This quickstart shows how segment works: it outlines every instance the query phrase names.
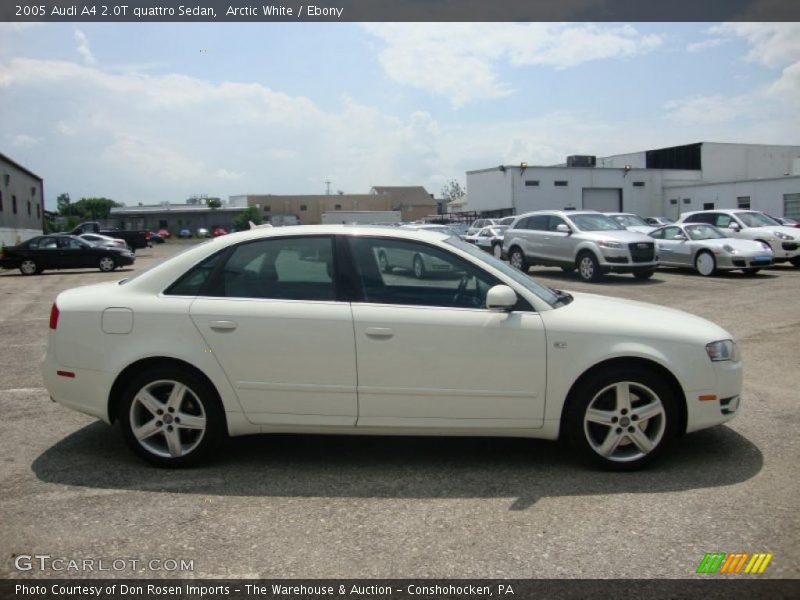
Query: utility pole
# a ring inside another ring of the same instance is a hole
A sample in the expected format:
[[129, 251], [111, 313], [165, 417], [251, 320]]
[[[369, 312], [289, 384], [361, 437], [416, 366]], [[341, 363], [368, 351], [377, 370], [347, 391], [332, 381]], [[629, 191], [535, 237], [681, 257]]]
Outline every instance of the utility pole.
[[331, 181], [329, 180], [325, 180], [326, 188], [326, 195], [330, 195], [330, 187]]

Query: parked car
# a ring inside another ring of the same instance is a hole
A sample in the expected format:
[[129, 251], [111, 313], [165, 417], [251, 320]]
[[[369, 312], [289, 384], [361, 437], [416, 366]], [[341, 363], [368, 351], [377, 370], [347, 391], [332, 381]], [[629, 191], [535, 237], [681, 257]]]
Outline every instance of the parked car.
[[165, 240], [169, 239], [171, 237], [171, 233], [168, 229], [164, 228], [162, 228], [158, 230], [157, 234]]
[[151, 244], [161, 244], [165, 242], [165, 239], [159, 234], [154, 232], [150, 232], [150, 240]]
[[210, 237], [210, 233], [208, 229], [206, 228], [198, 228], [196, 233], [197, 237], [203, 238], [207, 238]]
[[659, 264], [667, 266], [692, 268], [703, 276], [709, 276], [720, 270], [742, 270], [745, 274], [754, 275], [762, 268], [772, 265], [774, 254], [769, 244], [745, 239], [731, 239], [714, 226], [702, 223], [693, 224], [673, 224], [657, 229], [649, 234], [656, 241]]
[[[42, 369], [45, 387], [56, 402], [111, 423], [119, 422], [127, 443], [141, 458], [166, 467], [184, 466], [212, 456], [226, 436], [281, 431], [350, 434], [506, 435], [569, 441], [584, 457], [604, 467], [623, 470], [639, 468], [659, 456], [674, 437], [729, 421], [739, 412], [743, 373], [734, 336], [708, 320], [672, 309], [628, 300], [549, 289], [472, 245], [443, 234], [398, 229], [317, 225], [253, 230], [225, 236], [195, 247], [130, 280], [65, 291], [58, 295], [51, 309], [49, 341]], [[455, 277], [419, 282], [408, 276], [383, 274], [379, 264], [380, 251], [390, 248], [446, 264]]]
[[461, 239], [464, 239], [468, 233], [469, 229], [469, 225], [465, 223], [451, 223], [447, 225], [456, 232]]
[[650, 225], [641, 217], [632, 213], [605, 213], [629, 231], [633, 231], [638, 233], [647, 234], [651, 233], [656, 227], [652, 225]]
[[76, 236], [61, 234], [55, 234], [34, 237], [16, 246], [3, 248], [0, 258], [0, 266], [9, 269], [18, 268], [23, 275], [39, 274], [47, 269], [98, 268], [104, 272], [112, 271], [118, 267], [134, 264], [135, 256], [130, 250], [112, 246], [95, 245]]
[[488, 226], [495, 225], [497, 221], [494, 219], [482, 218], [474, 221], [469, 227], [467, 234], [477, 233], [481, 229]]
[[800, 228], [800, 222], [792, 218], [784, 217], [777, 217], [770, 215], [766, 215], [778, 222], [782, 225], [796, 228]]
[[677, 223], [704, 223], [712, 225], [722, 230], [731, 237], [764, 242], [771, 246], [774, 256], [774, 263], [789, 262], [796, 267], [800, 267], [800, 233], [794, 228], [783, 225], [763, 213], [757, 211], [736, 209], [718, 209], [705, 211], [689, 212], [683, 214]]
[[508, 257], [512, 266], [525, 272], [533, 265], [559, 266], [567, 273], [577, 270], [583, 281], [597, 281], [607, 272], [632, 273], [638, 279], [650, 278], [658, 264], [656, 259], [654, 240], [646, 235], [630, 231], [605, 214], [594, 211], [536, 211], [519, 216], [504, 235], [503, 255]]
[[504, 225], [497, 225], [481, 229], [475, 237], [474, 243], [480, 248], [487, 252], [491, 253], [498, 258], [502, 258], [502, 250], [504, 234], [508, 227]]
[[212, 236], [215, 237], [223, 236], [228, 234], [228, 231], [222, 227], [215, 227], [212, 231]]
[[117, 247], [125, 249], [129, 249], [127, 242], [123, 239], [97, 234], [86, 233], [79, 236], [82, 239], [88, 242], [96, 245]]
[[674, 222], [674, 220], [667, 217], [659, 216], [656, 217], [652, 216], [644, 217], [644, 221], [649, 225], [657, 227], [670, 224]]
[[458, 236], [458, 232], [453, 229], [448, 225], [438, 224], [426, 224], [410, 224], [401, 226], [400, 228], [406, 230], [428, 231], [444, 233], [445, 234], [454, 236]]
[[101, 228], [99, 223], [91, 221], [80, 224], [67, 235], [79, 236], [88, 233], [103, 235], [124, 240], [133, 252], [137, 249], [148, 247], [149, 235], [149, 231], [139, 230], [121, 230], [114, 227]]
[[191, 231], [187, 228], [183, 228], [179, 230], [178, 237], [181, 238], [188, 238], [192, 237], [192, 235]]
[[[443, 277], [453, 276], [452, 266], [450, 262], [439, 259], [434, 253], [416, 252], [402, 245], [391, 245], [384, 247], [379, 247], [376, 251], [377, 262], [381, 272], [385, 274], [394, 274], [396, 269], [412, 273], [414, 277], [419, 280], [435, 276]], [[413, 229], [409, 229], [405, 227], [399, 227], [397, 231], [424, 231], [452, 237], [451, 233], [445, 233], [437, 231]]]

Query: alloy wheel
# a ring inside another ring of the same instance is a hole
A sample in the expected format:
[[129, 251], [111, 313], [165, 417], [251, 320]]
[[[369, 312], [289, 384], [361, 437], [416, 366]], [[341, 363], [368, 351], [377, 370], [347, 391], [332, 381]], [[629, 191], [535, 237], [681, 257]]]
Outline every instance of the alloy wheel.
[[20, 269], [23, 274], [28, 275], [32, 275], [36, 273], [37, 267], [35, 261], [31, 260], [24, 260], [20, 265]]
[[112, 271], [116, 267], [113, 259], [109, 257], [102, 257], [99, 262], [99, 267], [101, 271], [106, 272]]
[[712, 275], [716, 267], [714, 257], [707, 252], [702, 252], [697, 257], [695, 263], [697, 270], [701, 275], [706, 276]]
[[128, 416], [132, 433], [139, 445], [154, 456], [173, 458], [189, 455], [201, 442], [207, 427], [206, 413], [196, 393], [183, 383], [172, 380], [158, 380], [147, 384], [134, 396]]
[[587, 256], [582, 257], [579, 264], [579, 269], [581, 277], [586, 280], [590, 280], [594, 277], [595, 271], [594, 262], [591, 257]]
[[647, 455], [659, 445], [665, 433], [667, 421], [664, 405], [659, 397], [652, 389], [638, 382], [623, 381], [606, 386], [595, 395], [585, 411], [584, 420], [584, 434], [592, 450], [607, 460], [620, 463], [636, 461]]

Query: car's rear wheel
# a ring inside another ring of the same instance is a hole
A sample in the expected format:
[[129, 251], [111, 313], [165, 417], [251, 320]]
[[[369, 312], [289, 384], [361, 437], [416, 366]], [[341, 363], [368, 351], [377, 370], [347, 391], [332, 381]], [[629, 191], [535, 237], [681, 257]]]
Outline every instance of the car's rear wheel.
[[716, 270], [716, 261], [712, 253], [707, 251], [700, 251], [695, 258], [695, 267], [698, 273], [704, 276], [710, 276], [714, 274]]
[[24, 259], [20, 264], [19, 271], [24, 275], [33, 275], [41, 272], [35, 260], [31, 259]]
[[413, 272], [414, 276], [418, 279], [424, 279], [426, 275], [426, 271], [425, 267], [424, 262], [421, 256], [416, 255], [413, 260]]
[[511, 249], [509, 256], [509, 262], [512, 267], [526, 273], [529, 267], [528, 263], [521, 249], [517, 247]]
[[581, 279], [587, 282], [597, 282], [603, 275], [596, 257], [591, 251], [585, 251], [579, 254], [576, 262], [578, 271]]
[[123, 393], [119, 407], [118, 418], [126, 440], [137, 455], [156, 465], [164, 467], [182, 467], [194, 464], [206, 458], [225, 436], [224, 415], [215, 392], [207, 382], [188, 370], [165, 368], [153, 368], [142, 373], [131, 381]]
[[677, 432], [679, 411], [675, 395], [668, 383], [655, 372], [640, 368], [619, 367], [596, 372], [582, 382], [571, 395], [567, 408], [565, 433], [573, 447], [585, 458], [602, 467], [614, 470], [631, 470], [641, 467], [658, 457]]
[[112, 271], [116, 268], [116, 264], [113, 258], [105, 256], [107, 257], [101, 257], [98, 263], [99, 269], [103, 272], [108, 272]]

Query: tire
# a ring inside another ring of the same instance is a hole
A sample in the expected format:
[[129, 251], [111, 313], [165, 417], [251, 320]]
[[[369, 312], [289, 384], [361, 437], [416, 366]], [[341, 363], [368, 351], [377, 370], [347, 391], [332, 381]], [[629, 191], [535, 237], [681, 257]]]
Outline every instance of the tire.
[[597, 371], [584, 380], [571, 392], [565, 412], [564, 433], [571, 446], [587, 461], [609, 470], [628, 471], [640, 468], [656, 459], [677, 434], [679, 414], [678, 399], [667, 381], [655, 371], [635, 366], [622, 366]]
[[745, 275], [748, 276], [753, 276], [757, 274], [760, 270], [760, 268], [747, 268], [742, 270]]
[[98, 262], [98, 268], [103, 272], [110, 272], [117, 268], [116, 263], [112, 257], [105, 256], [100, 258]]
[[524, 254], [521, 249], [517, 247], [513, 247], [509, 253], [509, 262], [512, 267], [517, 269], [523, 272], [523, 273], [527, 273], [529, 268], [529, 264]]
[[634, 271], [633, 274], [636, 279], [642, 280], [646, 280], [651, 278], [654, 274], [654, 270], [650, 269], [646, 270], [642, 270]]
[[416, 279], [424, 279], [426, 276], [426, 271], [423, 259], [420, 255], [415, 255], [413, 261], [413, 273]]
[[586, 282], [598, 282], [602, 277], [602, 272], [600, 268], [599, 263], [595, 255], [589, 251], [583, 251], [578, 256], [576, 262], [576, 267], [582, 280]]
[[385, 252], [381, 251], [378, 256], [379, 268], [382, 273], [390, 273], [392, 269], [388, 262], [388, 259]]
[[208, 382], [191, 371], [177, 367], [156, 367], [146, 370], [133, 378], [123, 391], [117, 416], [127, 443], [138, 456], [156, 466], [173, 468], [190, 466], [207, 459], [212, 451], [217, 448], [226, 435], [224, 414], [216, 393]]
[[704, 250], [700, 252], [696, 255], [694, 263], [695, 269], [701, 276], [712, 276], [716, 270], [716, 261], [712, 253]]
[[37, 274], [41, 272], [40, 269], [35, 260], [31, 259], [24, 259], [20, 264], [19, 270], [22, 274], [27, 276]]
[[494, 244], [492, 248], [492, 253], [495, 258], [502, 259], [502, 246], [499, 244]]
[[565, 274], [569, 274], [573, 273], [576, 269], [576, 267], [574, 266], [562, 266], [561, 269]]

